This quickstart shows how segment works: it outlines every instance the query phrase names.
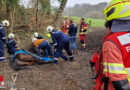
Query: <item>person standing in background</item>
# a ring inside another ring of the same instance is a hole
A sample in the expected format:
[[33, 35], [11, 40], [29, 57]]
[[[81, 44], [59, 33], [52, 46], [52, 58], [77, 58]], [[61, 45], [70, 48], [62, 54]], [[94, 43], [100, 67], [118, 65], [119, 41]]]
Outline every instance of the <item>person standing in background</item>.
[[69, 29], [68, 33], [70, 37], [71, 41], [71, 45], [73, 50], [74, 53], [76, 49], [77, 48], [75, 40], [76, 40], [77, 30], [77, 25], [74, 23], [72, 19], [71, 18], [70, 23]]
[[65, 18], [64, 22], [61, 24], [61, 28], [62, 32], [66, 34], [67, 35], [68, 35], [69, 23], [69, 22], [68, 18]]
[[87, 24], [85, 23], [85, 19], [83, 18], [81, 18], [80, 30], [79, 34], [80, 38], [80, 41], [82, 46], [81, 50], [85, 51], [84, 50], [86, 49], [86, 44], [85, 40], [87, 33]]

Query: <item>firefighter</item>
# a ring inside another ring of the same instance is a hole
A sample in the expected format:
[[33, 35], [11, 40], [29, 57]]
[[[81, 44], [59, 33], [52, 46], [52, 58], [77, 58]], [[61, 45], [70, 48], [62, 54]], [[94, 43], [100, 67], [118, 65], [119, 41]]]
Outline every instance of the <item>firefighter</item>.
[[81, 50], [85, 50], [86, 48], [86, 44], [85, 40], [87, 33], [87, 24], [85, 23], [85, 19], [83, 18], [81, 18], [80, 30], [79, 35], [80, 37], [80, 41], [82, 46]]
[[129, 7], [130, 5], [130, 1], [128, 0], [113, 0], [105, 7], [104, 12], [106, 20], [105, 26], [106, 26], [108, 34], [103, 38], [104, 43], [102, 49], [100, 57], [101, 61], [100, 64], [101, 62], [100, 69], [102, 66], [101, 72], [102, 70], [102, 77], [103, 83], [101, 86], [101, 90], [130, 90], [130, 11]]
[[7, 40], [6, 44], [8, 51], [9, 54], [13, 54], [13, 56], [18, 49], [18, 46], [15, 41], [14, 38], [15, 35], [12, 33], [11, 32], [8, 36], [8, 40]]
[[61, 28], [62, 32], [66, 34], [67, 35], [68, 35], [69, 23], [69, 22], [68, 18], [65, 18], [64, 22], [61, 24]]
[[40, 50], [42, 49], [45, 53], [46, 57], [52, 56], [53, 58], [53, 53], [50, 45], [48, 41], [44, 39], [40, 39], [34, 38], [32, 40], [33, 45], [37, 48], [38, 56], [42, 57], [41, 56], [41, 54]]
[[33, 37], [38, 39], [42, 39], [44, 38], [40, 35], [38, 34], [40, 33], [36, 32], [33, 34]]
[[9, 21], [7, 20], [3, 20], [0, 25], [0, 61], [3, 61], [5, 59], [4, 54], [5, 50], [4, 49], [4, 43], [6, 43], [6, 39], [5, 28], [9, 26]]
[[68, 33], [70, 37], [71, 41], [71, 45], [74, 52], [75, 51], [77, 47], [75, 41], [77, 33], [77, 25], [72, 21], [74, 20], [70, 20], [70, 24]]
[[[70, 49], [69, 43], [70, 39], [67, 35], [62, 32], [55, 29], [51, 26], [48, 26], [47, 29], [47, 33], [48, 31], [51, 35], [51, 39], [52, 37], [53, 44], [55, 48], [55, 58], [57, 61], [57, 65], [58, 63], [58, 58], [59, 56], [63, 58], [66, 62], [67, 60], [73, 61], [74, 57], [73, 59], [73, 55]], [[65, 49], [68, 55], [70, 56], [68, 60], [68, 57], [67, 58], [64, 54], [63, 56], [62, 50]]]

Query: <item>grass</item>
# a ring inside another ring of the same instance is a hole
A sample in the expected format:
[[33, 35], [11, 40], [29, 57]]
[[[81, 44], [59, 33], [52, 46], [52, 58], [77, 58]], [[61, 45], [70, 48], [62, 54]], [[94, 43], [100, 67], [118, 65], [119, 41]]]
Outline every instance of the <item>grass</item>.
[[[90, 20], [91, 20], [91, 27], [104, 27], [105, 19], [95, 19], [89, 18], [85, 18], [85, 20], [87, 23], [88, 25]], [[80, 24], [80, 17], [69, 16], [68, 18], [71, 19], [73, 19], [75, 23]], [[63, 16], [66, 17], [68, 16]]]

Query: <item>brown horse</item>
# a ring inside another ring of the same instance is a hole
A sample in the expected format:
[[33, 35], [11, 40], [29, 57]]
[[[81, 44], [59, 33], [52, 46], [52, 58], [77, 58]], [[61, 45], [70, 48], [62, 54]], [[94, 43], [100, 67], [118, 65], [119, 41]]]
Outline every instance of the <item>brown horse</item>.
[[[39, 59], [36, 59], [35, 57], [28, 54], [27, 54], [20, 53], [16, 55], [15, 58], [11, 63], [11, 67], [15, 70], [21, 70], [27, 68], [24, 66], [28, 66], [38, 64], [43, 64], [52, 63], [52, 61], [43, 61]], [[32, 46], [30, 46], [32, 47], [27, 50], [32, 53], [37, 53], [35, 48]]]

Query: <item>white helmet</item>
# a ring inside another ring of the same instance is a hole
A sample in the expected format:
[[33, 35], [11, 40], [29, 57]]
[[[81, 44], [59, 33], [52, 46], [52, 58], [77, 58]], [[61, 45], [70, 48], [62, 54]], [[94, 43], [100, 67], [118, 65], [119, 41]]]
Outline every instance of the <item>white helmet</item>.
[[33, 42], [37, 40], [36, 38], [33, 38], [32, 41]]
[[35, 38], [38, 37], [38, 33], [36, 31], [33, 35]]
[[12, 33], [11, 32], [8, 36], [8, 38], [14, 38], [15, 35]]
[[52, 32], [54, 28], [51, 26], [49, 26], [46, 28], [47, 32]]
[[9, 26], [9, 21], [7, 20], [3, 20], [2, 23], [4, 26]]

